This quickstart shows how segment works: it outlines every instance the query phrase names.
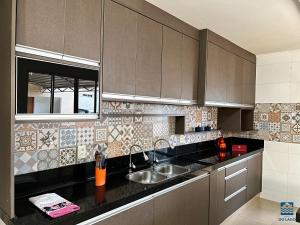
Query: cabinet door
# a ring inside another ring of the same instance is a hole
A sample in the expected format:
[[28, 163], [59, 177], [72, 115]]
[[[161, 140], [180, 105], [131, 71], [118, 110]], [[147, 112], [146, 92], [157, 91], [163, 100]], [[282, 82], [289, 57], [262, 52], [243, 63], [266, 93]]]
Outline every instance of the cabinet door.
[[139, 15], [138, 20], [137, 54], [136, 69], [136, 95], [158, 97], [160, 97], [161, 85], [161, 69], [162, 63], [161, 59], [162, 45], [162, 25], [146, 17]]
[[255, 103], [255, 91], [256, 73], [256, 64], [246, 60], [244, 60], [243, 67], [243, 72], [242, 70], [243, 76], [243, 89], [242, 93], [243, 99], [243, 103], [246, 104], [254, 105]]
[[218, 225], [222, 223], [224, 221], [225, 217], [224, 213], [225, 207], [224, 201], [225, 195], [225, 169], [219, 171], [218, 170], [212, 171], [211, 175], [210, 176], [210, 197], [209, 218], [209, 225]]
[[243, 89], [242, 91], [243, 75], [243, 59], [238, 56], [234, 55], [233, 53], [227, 52], [226, 53], [223, 60], [225, 69], [224, 70], [224, 75], [227, 79], [227, 88], [226, 92], [227, 94], [227, 98], [226, 102], [231, 103], [242, 104], [242, 97]]
[[64, 40], [65, 0], [53, 0], [49, 1], [33, 0], [17, 0], [17, 20], [16, 43], [18, 44], [32, 47], [45, 50], [61, 53], [63, 53]]
[[99, 222], [94, 225], [153, 225], [153, 200], [152, 200], [132, 208], [113, 216], [112, 217], [100, 222]]
[[176, 31], [164, 26], [163, 29], [163, 41], [162, 64], [162, 84], [161, 97], [165, 98], [169, 98], [180, 99], [181, 97], [182, 65], [182, 43], [183, 35]]
[[209, 201], [209, 177], [206, 177], [194, 182], [158, 197], [154, 199], [154, 224], [157, 225], [208, 225]]
[[100, 39], [101, 17], [101, 0], [66, 0], [65, 30], [65, 35], [64, 54], [100, 61]]
[[105, 1], [104, 20], [104, 31], [103, 74], [103, 91], [105, 92], [127, 94], [135, 95], [135, 73], [136, 65], [137, 43], [137, 28], [138, 14], [120, 5], [109, 0]]
[[182, 64], [182, 90], [181, 97], [182, 99], [191, 100], [197, 100], [198, 81], [199, 65], [199, 42], [185, 35], [183, 35], [183, 43]]
[[208, 42], [207, 47], [207, 62], [206, 81], [206, 85], [205, 100], [208, 101], [222, 102], [226, 102], [226, 98], [227, 92], [226, 94], [227, 86], [227, 78], [223, 75], [223, 70], [225, 66], [223, 61], [225, 57], [225, 50], [224, 50], [218, 46], [212, 43]]
[[206, 177], [202, 179], [194, 182], [186, 186], [184, 192], [185, 190], [185, 200], [184, 207], [182, 208], [185, 221], [183, 224], [192, 225], [208, 225], [209, 223], [209, 177]]
[[260, 154], [255, 157], [248, 160], [248, 165], [247, 184], [247, 200], [249, 200], [255, 196], [257, 194], [261, 192], [262, 174], [262, 154]]
[[154, 225], [184, 225], [184, 217], [183, 213], [185, 200], [184, 192], [184, 188], [182, 187], [162, 195], [154, 199]]

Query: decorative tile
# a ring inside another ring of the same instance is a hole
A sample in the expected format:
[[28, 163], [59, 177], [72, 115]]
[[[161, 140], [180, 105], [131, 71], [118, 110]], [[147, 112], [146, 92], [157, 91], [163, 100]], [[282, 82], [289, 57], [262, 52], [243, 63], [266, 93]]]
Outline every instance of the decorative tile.
[[35, 130], [26, 130], [22, 131], [16, 131], [15, 134], [15, 149], [17, 152], [22, 151], [33, 151], [37, 149], [37, 131]]
[[152, 138], [146, 138], [144, 139], [143, 140], [143, 148], [146, 150], [153, 150], [153, 143]]
[[292, 124], [292, 134], [300, 134], [300, 123], [295, 123], [297, 124]]
[[117, 157], [122, 155], [122, 142], [118, 141], [113, 141], [115, 142], [109, 142], [108, 145], [108, 155], [109, 153], [108, 157], [110, 158]]
[[123, 116], [122, 119], [122, 123], [125, 124], [132, 124], [133, 122], [133, 116]]
[[123, 125], [122, 128], [122, 134], [121, 141], [123, 141], [133, 139], [134, 133], [134, 127], [131, 125]]
[[278, 132], [270, 132], [269, 136], [269, 140], [271, 141], [275, 141], [279, 142], [280, 140], [280, 133]]
[[169, 139], [170, 145], [174, 147], [178, 145], [179, 145], [179, 140], [180, 142], [179, 137], [180, 136], [172, 135], [171, 135]]
[[16, 124], [15, 125], [15, 131], [36, 131], [38, 128], [38, 124], [36, 123], [18, 123]]
[[29, 173], [38, 171], [37, 170], [37, 153], [36, 151], [33, 151], [29, 152], [16, 152], [14, 155], [14, 165], [15, 169], [14, 174], [16, 175]]
[[95, 127], [95, 142], [100, 143], [107, 142], [108, 138], [108, 136], [107, 127]]
[[270, 132], [280, 132], [280, 123], [269, 123], [269, 128]]
[[60, 148], [71, 147], [76, 146], [77, 140], [77, 133], [76, 128], [60, 128]]
[[259, 129], [265, 131], [269, 131], [269, 122], [260, 122], [259, 125]]
[[269, 122], [275, 123], [279, 123], [281, 120], [281, 113], [277, 112], [271, 112], [268, 114], [268, 118]]
[[292, 135], [292, 141], [295, 143], [300, 143], [300, 135]]
[[287, 134], [281, 133], [280, 136], [280, 141], [283, 142], [292, 142], [292, 135], [291, 134]]
[[37, 134], [38, 142], [38, 150], [56, 149], [58, 148], [58, 128], [41, 128], [43, 129], [39, 129]]
[[153, 126], [153, 137], [158, 137], [163, 136], [162, 133], [162, 128], [163, 130], [162, 125], [162, 123], [154, 123]]
[[300, 123], [300, 112], [296, 112], [292, 113], [292, 122], [295, 123]]
[[291, 131], [291, 124], [289, 123], [281, 123], [281, 132], [288, 133], [292, 132]]
[[110, 126], [117, 125], [121, 125], [122, 123], [122, 117], [118, 116], [110, 116], [112, 117], [108, 117], [108, 123]]
[[296, 105], [294, 104], [281, 104], [281, 112], [290, 113], [296, 111]]
[[60, 149], [60, 166], [63, 166], [72, 165], [76, 163], [77, 153], [76, 148], [67, 148], [63, 149]]
[[116, 125], [114, 126], [108, 126], [108, 142], [121, 141], [122, 135], [122, 126], [120, 125]]
[[37, 158], [38, 162], [37, 167], [39, 171], [44, 170], [50, 169], [57, 168], [60, 166], [59, 159], [60, 161], [60, 154], [58, 150], [56, 149], [53, 149], [49, 150], [42, 150], [37, 153]]
[[261, 113], [260, 116], [260, 121], [269, 121], [269, 117], [268, 113]]
[[287, 122], [285, 123], [290, 122], [291, 122], [292, 116], [292, 114], [290, 113], [288, 113], [284, 112], [286, 113], [281, 113], [281, 121], [283, 122]]
[[77, 130], [77, 144], [80, 145], [92, 145], [94, 142], [94, 127], [78, 127]]
[[138, 124], [134, 124], [133, 127], [133, 136], [135, 139], [139, 139], [143, 138], [144, 135], [143, 134], [144, 130], [142, 129], [144, 129], [143, 124], [139, 123]]
[[39, 130], [40, 129], [55, 129], [59, 128], [60, 124], [55, 122], [56, 123], [52, 123], [48, 122], [50, 123], [38, 123], [37, 125]]
[[272, 112], [276, 112], [274, 113], [278, 112], [281, 112], [281, 104], [276, 103], [272, 103], [270, 106], [270, 111]]
[[151, 123], [144, 123], [143, 125], [142, 136], [145, 138], [152, 138], [153, 136], [153, 124]]
[[135, 115], [134, 118], [134, 122], [137, 123], [142, 123], [143, 121], [143, 115]]

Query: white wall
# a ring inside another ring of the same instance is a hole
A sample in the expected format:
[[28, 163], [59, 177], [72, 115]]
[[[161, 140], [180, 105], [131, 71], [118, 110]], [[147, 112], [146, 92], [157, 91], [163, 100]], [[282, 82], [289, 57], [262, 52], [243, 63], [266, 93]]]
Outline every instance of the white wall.
[[[290, 51], [259, 55], [257, 58], [257, 69], [256, 92], [256, 103], [300, 103], [300, 50], [296, 50], [294, 51]], [[286, 200], [294, 201], [296, 206], [300, 207], [300, 144], [295, 144], [275, 142], [265, 141], [265, 146], [263, 166], [263, 185], [261, 197], [278, 202]]]
[[293, 144], [265, 141], [265, 147], [263, 165], [263, 183], [261, 197], [278, 202], [287, 200], [293, 201], [298, 208], [300, 205], [300, 144]]
[[258, 55], [257, 60], [257, 67], [256, 90], [256, 103], [299, 103], [300, 101], [300, 49], [298, 50], [291, 51], [272, 53], [268, 54]]

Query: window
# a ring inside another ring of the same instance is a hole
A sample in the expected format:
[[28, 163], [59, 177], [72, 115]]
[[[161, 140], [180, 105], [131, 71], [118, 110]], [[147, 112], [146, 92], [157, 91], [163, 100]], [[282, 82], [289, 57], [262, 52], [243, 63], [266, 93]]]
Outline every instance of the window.
[[72, 114], [77, 113], [84, 114], [97, 113], [99, 110], [99, 99], [98, 76], [98, 71], [94, 70], [70, 66], [21, 58], [17, 58], [17, 70], [17, 113], [42, 114]]

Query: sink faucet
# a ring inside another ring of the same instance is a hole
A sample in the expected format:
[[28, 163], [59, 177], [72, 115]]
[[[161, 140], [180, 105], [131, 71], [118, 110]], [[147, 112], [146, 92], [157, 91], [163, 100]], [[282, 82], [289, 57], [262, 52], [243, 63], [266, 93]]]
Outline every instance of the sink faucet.
[[158, 142], [162, 142], [163, 141], [167, 143], [171, 149], [175, 148], [172, 146], [171, 145], [169, 141], [166, 139], [162, 138], [157, 140], [154, 142], [153, 159], [153, 165], [154, 165], [159, 162], [158, 161], [156, 158], [156, 146]]
[[132, 149], [135, 147], [139, 148], [142, 152], [143, 154], [144, 160], [146, 161], [150, 160], [149, 159], [142, 147], [139, 145], [135, 144], [131, 146], [130, 149], [130, 158], [129, 169], [129, 173], [132, 173], [132, 169], [134, 169], [137, 167], [133, 164], [132, 159]]

